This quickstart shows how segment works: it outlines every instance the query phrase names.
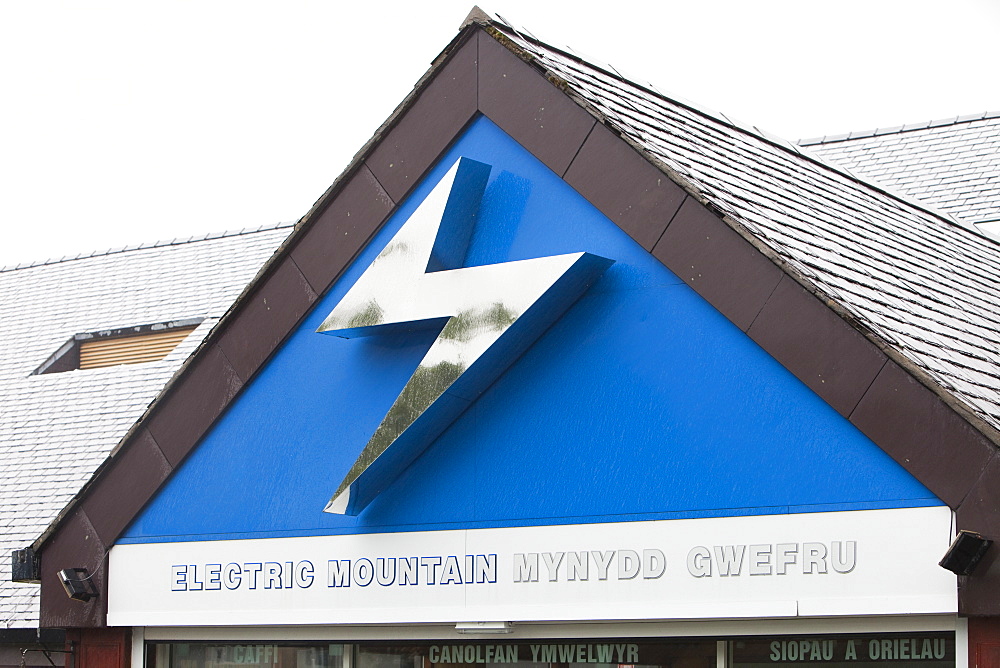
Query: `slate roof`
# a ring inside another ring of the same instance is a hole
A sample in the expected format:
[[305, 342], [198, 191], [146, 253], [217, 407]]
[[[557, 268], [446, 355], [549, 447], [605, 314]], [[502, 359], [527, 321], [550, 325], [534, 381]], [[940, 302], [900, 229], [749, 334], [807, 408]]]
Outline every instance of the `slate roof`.
[[[0, 391], [0, 628], [37, 627], [39, 586], [10, 582], [10, 552], [30, 545], [56, 517], [100, 465], [292, 229], [286, 224], [195, 239], [179, 240], [0, 270]], [[162, 361], [82, 371], [32, 375], [33, 371], [74, 334], [199, 317], [206, 320]]]
[[963, 225], [909, 200], [874, 186], [790, 143], [717, 113], [684, 104], [498, 23], [491, 24], [529, 55], [546, 76], [595, 112], [646, 157], [673, 175], [697, 198], [726, 217], [732, 226], [777, 261], [895, 356], [909, 360], [929, 381], [995, 430], [1000, 424], [1000, 245]]
[[799, 145], [804, 146], [826, 159], [850, 170], [854, 173], [926, 202], [962, 220], [977, 223], [1000, 220], [1000, 112], [987, 112], [968, 116], [847, 134], [800, 140]]

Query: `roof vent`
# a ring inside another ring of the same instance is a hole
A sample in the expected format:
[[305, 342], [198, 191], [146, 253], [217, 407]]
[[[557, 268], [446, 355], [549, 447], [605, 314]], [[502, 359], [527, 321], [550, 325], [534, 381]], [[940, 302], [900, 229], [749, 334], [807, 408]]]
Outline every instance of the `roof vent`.
[[86, 333], [76, 334], [34, 371], [35, 375], [63, 372], [78, 369], [93, 369], [128, 364], [134, 364], [162, 360], [202, 322], [202, 318], [177, 321]]

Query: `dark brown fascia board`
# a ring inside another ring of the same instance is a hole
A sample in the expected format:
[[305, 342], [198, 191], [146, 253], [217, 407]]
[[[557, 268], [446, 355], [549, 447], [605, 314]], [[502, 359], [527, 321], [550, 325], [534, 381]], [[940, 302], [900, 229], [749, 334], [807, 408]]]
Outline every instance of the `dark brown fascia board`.
[[[106, 627], [107, 603], [107, 557], [108, 547], [97, 538], [95, 529], [82, 509], [77, 508], [66, 516], [50, 539], [47, 548], [52, 556], [56, 556], [57, 566], [46, 567], [42, 557], [39, 626], [43, 628]], [[99, 592], [97, 597], [87, 602], [74, 601], [68, 598], [58, 576], [58, 571], [66, 568], [87, 568], [91, 577], [91, 581]]]
[[[485, 114], [568, 181], [579, 192], [858, 427], [965, 518], [985, 507], [981, 501], [964, 505], [965, 499], [988, 497], [987, 472], [995, 468], [997, 435], [954, 399], [729, 216], [713, 208], [698, 189], [636, 145], [496, 29], [473, 20], [440, 55], [427, 74], [308, 213], [94, 477], [34, 546], [64, 567], [79, 567], [79, 551], [71, 537], [95, 545], [110, 545], [301, 319], [311, 305], [341, 274], [402, 199], [477, 114]], [[159, 467], [143, 491], [132, 496], [133, 512], [108, 519], [102, 487], [128, 474], [124, 449], [135, 443], [135, 460]], [[43, 602], [54, 609], [42, 621], [54, 626], [101, 625], [104, 617], [81, 611], [67, 616], [64, 595], [50, 597], [43, 577]], [[914, 409], [936, 417], [934, 434], [949, 444], [950, 450], [921, 441], [915, 447], [904, 420]], [[254, 305], [269, 294], [289, 296], [290, 306], [262, 328], [266, 334], [260, 342], [252, 336], [258, 319], [267, 311]], [[174, 427], [187, 406], [207, 402], [208, 407], [194, 429]], [[425, 129], [409, 119], [443, 119], [432, 142], [409, 136]], [[801, 343], [819, 336], [836, 354], [816, 356], [803, 355]], [[489, 94], [495, 87], [513, 83], [513, 100]], [[551, 109], [559, 122], [539, 123], [536, 110]], [[607, 164], [614, 164], [618, 185], [608, 188]], [[207, 377], [215, 378], [211, 398], [200, 394]], [[316, 248], [336, 254], [325, 268]], [[948, 467], [957, 448], [966, 467]], [[1000, 511], [978, 522], [993, 529]], [[983, 608], [977, 599], [969, 598], [972, 612]], [[890, 424], [878, 418], [885, 413], [894, 419]], [[102, 517], [92, 522], [87, 511]]]
[[[1000, 460], [993, 457], [972, 491], [957, 510], [957, 525], [961, 528], [978, 532], [995, 540], [1000, 534]], [[972, 575], [959, 580], [959, 613], [967, 615], [1000, 615], [1000, 596], [996, 596], [1000, 588], [1000, 552], [995, 545], [986, 555]]]

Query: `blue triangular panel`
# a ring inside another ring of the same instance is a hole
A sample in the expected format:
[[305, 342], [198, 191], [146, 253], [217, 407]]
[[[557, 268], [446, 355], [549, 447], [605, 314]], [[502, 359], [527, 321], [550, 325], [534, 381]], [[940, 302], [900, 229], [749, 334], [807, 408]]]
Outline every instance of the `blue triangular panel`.
[[[119, 541], [136, 542], [592, 522], [941, 505], [938, 499], [599, 212], [488, 120], [479, 118], [461, 138], [229, 410]], [[445, 172], [462, 155], [493, 166], [466, 262], [469, 266], [583, 251], [614, 259], [615, 265], [357, 518], [323, 513], [323, 508], [434, 339], [432, 330], [347, 340], [315, 333], [320, 323]]]

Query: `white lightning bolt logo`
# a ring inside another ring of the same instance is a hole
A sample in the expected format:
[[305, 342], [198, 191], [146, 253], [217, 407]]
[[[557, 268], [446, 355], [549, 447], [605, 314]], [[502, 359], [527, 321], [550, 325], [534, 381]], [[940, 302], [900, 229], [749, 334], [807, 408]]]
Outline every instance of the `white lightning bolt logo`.
[[366, 336], [398, 328], [413, 329], [436, 328], [440, 332], [328, 504], [325, 512], [357, 515], [421, 453], [612, 264], [611, 260], [583, 252], [473, 267], [462, 266], [491, 167], [465, 158], [455, 163], [328, 316], [317, 331], [344, 337]]

